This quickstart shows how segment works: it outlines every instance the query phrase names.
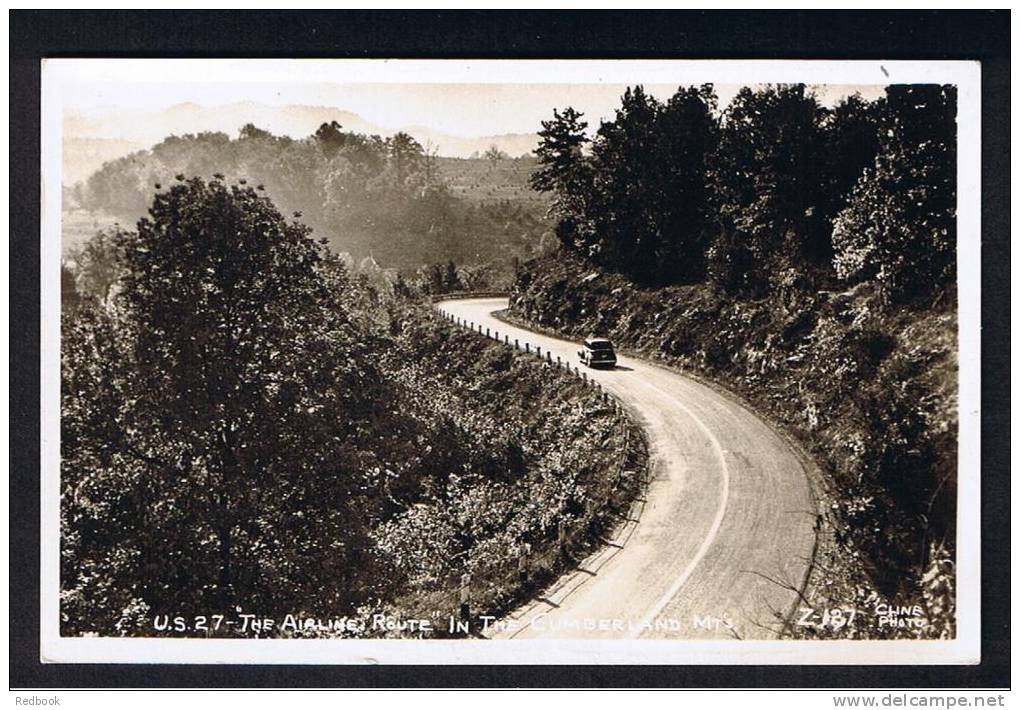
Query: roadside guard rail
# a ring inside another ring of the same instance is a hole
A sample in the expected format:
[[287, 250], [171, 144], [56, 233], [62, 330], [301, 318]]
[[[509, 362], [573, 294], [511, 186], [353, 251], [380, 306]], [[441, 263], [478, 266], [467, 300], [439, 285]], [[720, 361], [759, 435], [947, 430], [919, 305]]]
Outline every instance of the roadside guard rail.
[[[499, 617], [527, 599], [526, 592], [534, 592], [574, 566], [584, 555], [597, 549], [596, 542], [609, 543], [604, 536], [637, 521], [648, 482], [647, 445], [643, 431], [629, 422], [623, 402], [583, 371], [540, 347], [445, 312], [436, 307], [440, 317], [449, 323], [522, 351], [549, 367], [566, 371], [597, 393], [603, 404], [619, 416], [623, 445], [620, 457], [611, 473], [574, 506], [579, 512], [569, 512], [565, 505], [553, 528], [544, 530], [536, 539], [518, 541], [512, 548], [514, 553], [494, 563], [468, 562], [462, 569], [443, 578], [435, 587], [449, 591], [421, 595], [411, 609], [400, 609], [406, 619], [431, 619], [444, 622], [435, 629], [443, 634], [451, 631], [446, 618], [459, 620], [450, 636], [475, 632], [473, 621], [484, 615]], [[506, 292], [473, 292], [435, 296], [433, 302], [458, 298], [506, 297]]]

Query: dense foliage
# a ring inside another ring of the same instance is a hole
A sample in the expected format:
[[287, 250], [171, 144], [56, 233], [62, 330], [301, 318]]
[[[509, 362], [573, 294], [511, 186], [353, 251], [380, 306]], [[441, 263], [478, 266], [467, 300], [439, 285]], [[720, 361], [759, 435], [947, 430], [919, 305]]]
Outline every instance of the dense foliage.
[[625, 93], [614, 121], [601, 124], [592, 143], [590, 156], [584, 155], [586, 125], [574, 109], [554, 113], [553, 120], [544, 122], [538, 151], [541, 167], [533, 175], [532, 184], [537, 190], [556, 193], [554, 208], [560, 219], [558, 230], [563, 242], [596, 258], [601, 264], [614, 264], [642, 279], [693, 278], [699, 274], [708, 231], [708, 166], [706, 158], [717, 142], [717, 122], [714, 116], [715, 98], [709, 86], [680, 90], [664, 105], [638, 87]]
[[[531, 161], [479, 159], [454, 161], [442, 158], [402, 132], [387, 138], [347, 132], [335, 121], [321, 126], [312, 136], [300, 140], [273, 135], [248, 123], [234, 140], [222, 132], [170, 136], [152, 148], [108, 163], [72, 191], [72, 202], [96, 214], [111, 214], [129, 224], [144, 214], [158, 187], [172, 182], [177, 174], [209, 178], [218, 171], [230, 180], [260, 185], [284, 212], [296, 212], [338, 252], [348, 252], [356, 259], [372, 256], [386, 268], [415, 269], [422, 265], [454, 258], [458, 263], [494, 263], [505, 269], [512, 258], [537, 255], [541, 237], [550, 227], [545, 220], [545, 205], [533, 195], [520, 195], [523, 182], [515, 173], [529, 169]], [[461, 173], [473, 176], [467, 184], [454, 176]]]
[[832, 237], [836, 250], [835, 266], [838, 276], [852, 283], [874, 281], [887, 297], [900, 301], [930, 299], [938, 296], [955, 281], [956, 245], [956, 158], [955, 125], [956, 95], [951, 86], [939, 91], [916, 87], [904, 87], [888, 93], [886, 117], [875, 164], [866, 170], [856, 185], [846, 207], [836, 218]]
[[561, 244], [608, 269], [623, 272], [641, 284], [696, 283], [706, 278], [736, 296], [757, 297], [793, 281], [808, 290], [840, 280], [877, 279], [886, 297], [897, 300], [936, 295], [952, 285], [955, 267], [955, 89], [941, 86], [890, 86], [885, 97], [870, 103], [853, 94], [828, 110], [801, 84], [741, 89], [720, 115], [712, 86], [681, 88], [665, 104], [636, 87], [625, 92], [613, 120], [602, 123], [589, 141], [582, 116], [570, 107], [544, 122], [532, 186], [553, 194]]
[[496, 344], [448, 326], [428, 309], [353, 273], [297, 220], [288, 220], [257, 188], [191, 178], [162, 189], [136, 230], [101, 234], [81, 254], [107, 255], [115, 284], [94, 277], [87, 257], [62, 272], [65, 284], [62, 329], [61, 613], [63, 634], [153, 635], [156, 616], [247, 612], [278, 617], [290, 613], [330, 618], [367, 608], [395, 607], [424, 589], [441, 592], [454, 571], [506, 558], [524, 538], [541, 544], [550, 517], [580, 498], [617, 462], [622, 417], [571, 379]]
[[[878, 599], [924, 604], [936, 622], [917, 634], [941, 636], [953, 634], [957, 396], [955, 277], [957, 234], [955, 220], [955, 91], [952, 86], [888, 86], [885, 97], [870, 103], [853, 96], [826, 110], [804, 86], [744, 87], [718, 116], [711, 87], [681, 90], [665, 105], [634, 89], [625, 94], [614, 121], [601, 125], [587, 151], [582, 118], [569, 108], [545, 124], [533, 186], [554, 193], [563, 251], [520, 268], [511, 307], [526, 319], [573, 334], [601, 333], [656, 358], [701, 372], [734, 388], [797, 432], [830, 474], [822, 508], [833, 542], [820, 548], [819, 566], [826, 582], [813, 592], [817, 605], [864, 607]], [[682, 208], [684, 218], [670, 222], [670, 210]], [[688, 107], [666, 121], [676, 102]]]
[[[848, 292], [824, 291], [789, 302], [776, 298], [733, 300], [720, 291], [696, 285], [641, 289], [621, 275], [592, 270], [591, 264], [562, 254], [524, 265], [512, 297], [512, 310], [531, 322], [577, 337], [597, 332], [646, 356], [702, 374], [743, 394], [762, 412], [769, 413], [799, 437], [829, 475], [818, 502], [825, 524], [811, 600], [820, 607], [853, 606], [863, 610], [876, 599], [895, 604], [920, 604], [926, 576], [936, 570], [932, 584], [952, 586], [952, 562], [955, 546], [957, 397], [956, 320], [954, 310], [946, 306], [922, 313], [886, 310], [874, 286], [863, 286]], [[937, 634], [952, 628], [952, 617], [943, 616], [923, 634]]]

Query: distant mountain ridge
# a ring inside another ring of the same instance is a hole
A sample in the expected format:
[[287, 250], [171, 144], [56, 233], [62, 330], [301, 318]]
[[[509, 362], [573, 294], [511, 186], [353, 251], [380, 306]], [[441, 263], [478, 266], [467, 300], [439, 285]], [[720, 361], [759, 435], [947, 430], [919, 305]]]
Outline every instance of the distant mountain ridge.
[[513, 158], [531, 152], [537, 146], [538, 136], [534, 132], [481, 136], [461, 136], [445, 133], [426, 126], [412, 126], [396, 129], [388, 129], [373, 123], [352, 112], [333, 107], [305, 105], [272, 106], [253, 102], [236, 102], [220, 106], [206, 106], [186, 101], [159, 111], [140, 109], [98, 111], [87, 114], [66, 112], [63, 122], [63, 184], [72, 184], [86, 178], [104, 163], [156, 144], [169, 135], [205, 132], [223, 132], [235, 138], [241, 126], [251, 123], [274, 134], [302, 138], [312, 134], [323, 122], [338, 121], [347, 131], [388, 136], [402, 130], [423, 144], [431, 143], [441, 156], [463, 158], [482, 153], [493, 145]]

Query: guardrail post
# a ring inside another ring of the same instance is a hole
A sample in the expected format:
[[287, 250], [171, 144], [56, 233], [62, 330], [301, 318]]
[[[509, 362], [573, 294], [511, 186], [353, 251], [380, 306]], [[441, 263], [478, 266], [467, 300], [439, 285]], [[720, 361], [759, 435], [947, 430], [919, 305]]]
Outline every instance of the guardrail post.
[[521, 548], [518, 560], [518, 567], [519, 581], [522, 585], [528, 583], [529, 573], [529, 558], [531, 550], [531, 547], [530, 543], [524, 543]]
[[526, 353], [530, 353], [530, 344], [526, 343], [525, 344], [525, 351]]
[[468, 621], [470, 617], [470, 590], [471, 576], [468, 572], [461, 576], [460, 596], [460, 618], [464, 621]]
[[540, 346], [536, 346], [536, 353], [539, 358], [543, 357], [542, 356], [541, 352], [541, 348]]
[[507, 335], [504, 336], [505, 344], [508, 345], [509, 345], [509, 336]]
[[491, 337], [490, 334], [490, 330], [491, 329], [487, 328], [485, 330], [486, 337]]
[[515, 348], [519, 349], [519, 340], [515, 338], [514, 345]]
[[547, 356], [547, 360], [550, 364], [552, 361], [552, 356], [550, 351], [549, 353], [548, 349], [546, 354]]
[[556, 357], [557, 366], [561, 366], [561, 357], [559, 356]]

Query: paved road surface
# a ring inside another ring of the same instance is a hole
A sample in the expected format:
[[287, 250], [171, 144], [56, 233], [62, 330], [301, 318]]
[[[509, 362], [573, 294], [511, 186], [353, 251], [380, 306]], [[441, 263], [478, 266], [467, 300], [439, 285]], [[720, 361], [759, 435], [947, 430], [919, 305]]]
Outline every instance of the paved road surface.
[[[629, 405], [649, 435], [652, 476], [638, 520], [618, 535], [621, 546], [608, 546], [552, 585], [540, 598], [513, 612], [487, 635], [506, 638], [605, 639], [630, 638], [774, 638], [781, 626], [775, 612], [788, 613], [798, 600], [788, 585], [799, 588], [808, 570], [814, 543], [814, 504], [804, 466], [783, 439], [749, 410], [704, 384], [639, 359], [620, 357], [617, 369], [586, 372]], [[442, 301], [438, 309], [520, 340], [578, 365], [577, 344], [507, 325], [491, 314], [508, 306], [505, 298]]]

